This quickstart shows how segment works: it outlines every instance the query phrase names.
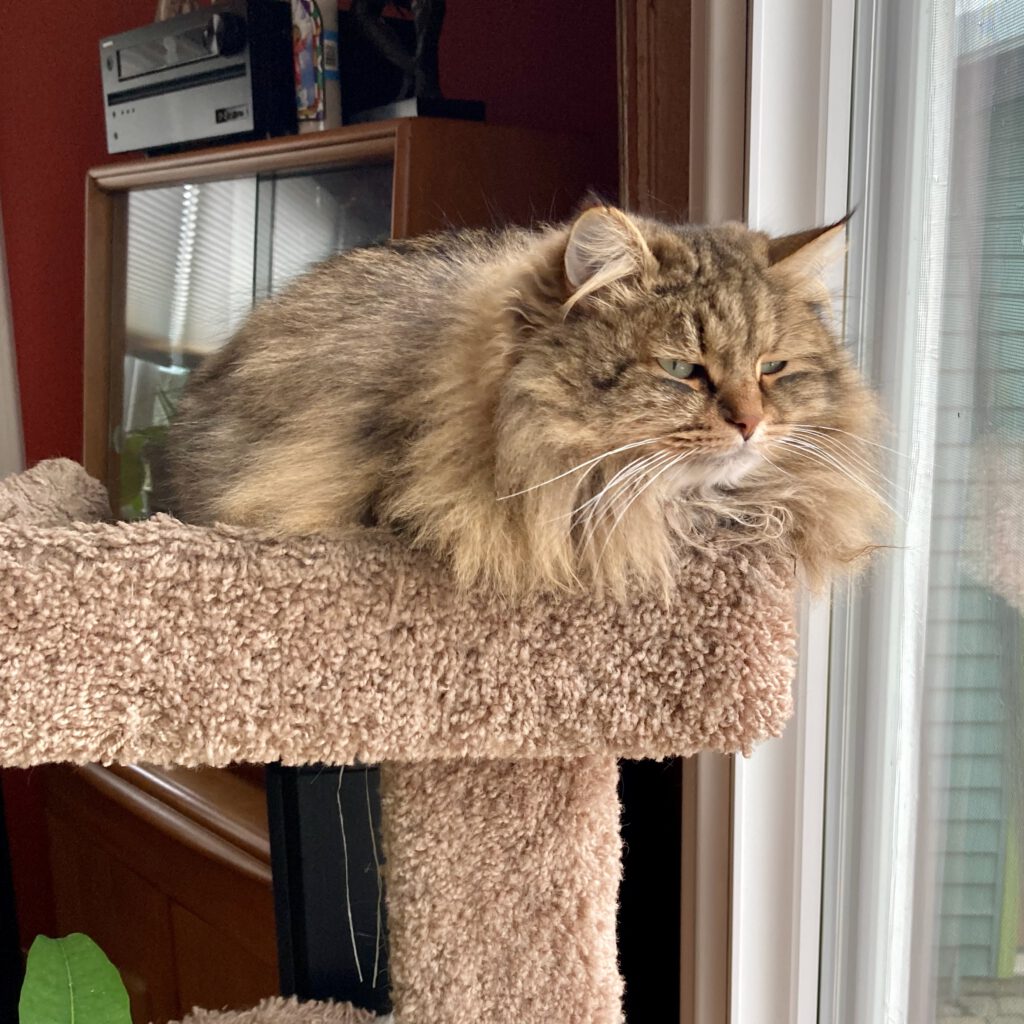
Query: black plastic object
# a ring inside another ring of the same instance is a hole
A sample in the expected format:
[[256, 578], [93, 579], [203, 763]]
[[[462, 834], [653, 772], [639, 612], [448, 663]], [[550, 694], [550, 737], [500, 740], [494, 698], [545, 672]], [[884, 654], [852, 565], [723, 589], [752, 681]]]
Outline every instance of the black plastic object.
[[20, 949], [8, 841], [5, 820], [2, 789], [0, 789], [0, 1021], [14, 1021], [18, 1020], [18, 1003], [23, 976], [23, 968]]
[[618, 917], [618, 940], [621, 970], [625, 983], [625, 1019], [630, 1022], [678, 1022], [680, 1011], [682, 767], [681, 758], [662, 761], [624, 761], [620, 763], [620, 797], [622, 805], [623, 874]]
[[385, 902], [381, 872], [379, 768], [362, 766], [344, 768], [317, 766], [290, 768], [274, 765], [267, 768], [267, 789], [281, 993], [307, 999], [340, 999], [382, 1014], [390, 1010]]

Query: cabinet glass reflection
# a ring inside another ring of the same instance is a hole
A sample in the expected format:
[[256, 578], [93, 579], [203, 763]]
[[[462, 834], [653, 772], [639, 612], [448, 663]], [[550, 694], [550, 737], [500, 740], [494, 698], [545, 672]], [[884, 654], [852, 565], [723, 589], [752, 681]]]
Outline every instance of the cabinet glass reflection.
[[151, 512], [152, 475], [150, 467], [152, 452], [161, 440], [189, 371], [233, 334], [257, 300], [272, 294], [331, 253], [385, 241], [390, 235], [393, 167], [383, 164], [292, 174], [277, 174], [132, 191], [128, 198], [124, 325], [124, 371], [121, 419], [110, 440], [120, 457], [120, 508], [123, 518], [142, 518]]

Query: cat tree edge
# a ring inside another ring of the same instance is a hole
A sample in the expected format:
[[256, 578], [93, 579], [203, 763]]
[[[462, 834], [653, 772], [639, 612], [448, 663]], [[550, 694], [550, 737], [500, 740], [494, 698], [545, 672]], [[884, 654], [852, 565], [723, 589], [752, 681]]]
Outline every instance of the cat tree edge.
[[663, 757], [712, 750], [749, 753], [758, 742], [780, 733], [791, 711], [794, 645], [792, 568], [775, 564], [755, 548], [733, 548], [691, 558], [669, 602], [638, 598], [625, 604], [584, 598], [542, 597], [517, 607], [485, 594], [459, 592], [435, 561], [372, 533], [353, 541], [279, 539], [232, 527], [199, 528], [163, 516], [135, 524], [101, 522], [103, 488], [74, 463], [56, 459], [0, 482], [0, 764], [15, 767], [50, 762], [148, 763], [221, 766], [233, 762], [335, 763], [575, 756]]

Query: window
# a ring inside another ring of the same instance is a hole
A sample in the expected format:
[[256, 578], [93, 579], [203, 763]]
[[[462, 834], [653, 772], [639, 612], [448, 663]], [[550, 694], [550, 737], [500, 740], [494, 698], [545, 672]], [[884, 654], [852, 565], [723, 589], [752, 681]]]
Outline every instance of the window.
[[1024, 1002], [1020, 840], [1024, 577], [1024, 21], [1024, 3], [930, 0], [893, 4], [863, 0], [858, 9], [849, 198], [860, 209], [853, 225], [847, 298], [848, 324], [883, 395], [893, 432], [884, 486], [896, 512], [896, 547], [879, 559], [870, 578], [838, 602], [833, 619], [828, 735], [820, 1021], [991, 1021], [1020, 1016]]
[[893, 548], [880, 554], [867, 577], [835, 594], [830, 608], [804, 604], [796, 718], [783, 738], [735, 765], [733, 785], [729, 1021], [774, 1020], [797, 1024], [984, 1024], [1024, 1020], [1024, 423], [1024, 2], [1020, 0], [826, 0], [755, 0], [749, 10], [747, 217], [756, 226], [783, 232], [854, 210], [844, 296], [845, 336], [882, 396], [891, 429], [880, 486], [895, 509]]

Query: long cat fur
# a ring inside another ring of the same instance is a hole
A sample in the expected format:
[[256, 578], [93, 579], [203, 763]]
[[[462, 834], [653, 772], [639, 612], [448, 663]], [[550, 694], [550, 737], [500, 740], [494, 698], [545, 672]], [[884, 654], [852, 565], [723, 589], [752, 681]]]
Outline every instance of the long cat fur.
[[[167, 454], [173, 510], [194, 523], [225, 521], [296, 535], [374, 524], [400, 532], [448, 562], [461, 582], [518, 594], [538, 589], [589, 587], [617, 593], [668, 587], [685, 546], [747, 541], [769, 545], [797, 560], [818, 584], [857, 563], [874, 546], [882, 508], [873, 477], [877, 407], [831, 327], [822, 269], [842, 242], [842, 225], [776, 239], [735, 224], [717, 228], [671, 225], [596, 206], [569, 223], [536, 229], [464, 230], [338, 254], [256, 308], [237, 334], [193, 373], [170, 432]], [[680, 380], [658, 359], [697, 364], [700, 374]], [[767, 358], [788, 364], [774, 376], [759, 371]], [[738, 421], [764, 419], [748, 442]], [[657, 440], [600, 456], [651, 437]]]

